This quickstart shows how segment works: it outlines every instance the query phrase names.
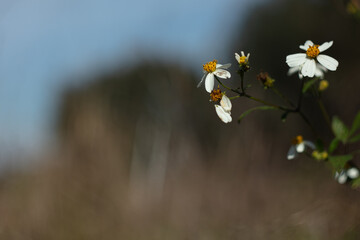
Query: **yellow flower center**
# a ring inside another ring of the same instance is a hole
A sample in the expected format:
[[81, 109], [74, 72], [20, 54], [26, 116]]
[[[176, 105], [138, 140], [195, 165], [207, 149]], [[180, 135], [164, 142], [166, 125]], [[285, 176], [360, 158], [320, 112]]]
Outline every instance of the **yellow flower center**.
[[214, 60], [203, 65], [203, 69], [208, 72], [211, 73], [215, 71], [216, 69], [217, 60], [214, 59]]
[[242, 64], [247, 63], [247, 57], [245, 56], [241, 56], [239, 62], [239, 64]]
[[300, 135], [299, 135], [292, 140], [292, 144], [295, 145], [299, 144], [303, 142], [303, 137]]
[[211, 101], [215, 102], [221, 100], [223, 94], [222, 93], [220, 89], [219, 90], [219, 86], [218, 89], [215, 89], [210, 93]]
[[314, 46], [309, 46], [306, 52], [307, 56], [310, 58], [315, 58], [319, 55], [320, 51], [319, 48], [318, 50], [319, 45], [312, 45]]

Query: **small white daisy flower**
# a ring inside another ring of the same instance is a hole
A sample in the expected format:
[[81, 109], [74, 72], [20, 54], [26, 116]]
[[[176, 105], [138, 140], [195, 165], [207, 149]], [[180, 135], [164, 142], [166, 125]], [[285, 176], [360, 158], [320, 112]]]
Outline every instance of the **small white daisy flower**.
[[216, 76], [220, 78], [227, 79], [231, 77], [231, 75], [229, 71], [225, 70], [231, 66], [231, 64], [227, 64], [221, 65], [223, 64], [217, 64], [217, 60], [213, 60], [213, 61], [207, 63], [203, 65], [204, 73], [204, 74], [201, 80], [197, 86], [198, 87], [200, 87], [203, 81], [205, 80], [205, 87], [206, 91], [210, 93], [214, 89], [214, 85], [215, 77]]
[[294, 159], [297, 155], [299, 153], [301, 153], [305, 151], [306, 147], [308, 147], [314, 150], [316, 148], [314, 143], [310, 142], [312, 141], [303, 140], [303, 137], [300, 135], [293, 139], [292, 144], [292, 145], [289, 150], [287, 155], [287, 159], [290, 160]]
[[243, 51], [241, 51], [241, 56], [237, 53], [235, 53], [235, 58], [240, 65], [248, 63], [250, 55], [250, 53], [246, 54], [248, 55], [246, 57]]
[[235, 53], [235, 58], [237, 61], [239, 65], [241, 71], [242, 70], [244, 72], [248, 71], [250, 69], [249, 62], [250, 53], [249, 53], [245, 56], [244, 52], [242, 51], [241, 50], [241, 55], [240, 55], [237, 53]]
[[341, 170], [340, 172], [336, 172], [335, 174], [335, 178], [338, 182], [339, 184], [343, 184], [347, 182], [348, 178], [350, 179], [354, 179], [358, 178], [360, 174], [359, 169], [356, 168], [356, 167], [352, 167], [346, 170]]
[[286, 62], [290, 68], [297, 67], [301, 68], [301, 75], [305, 77], [314, 77], [319, 65], [316, 65], [316, 61], [328, 70], [335, 71], [339, 65], [338, 61], [331, 57], [323, 54], [320, 54], [332, 46], [333, 42], [326, 42], [321, 45], [315, 45], [311, 40], [307, 40], [304, 45], [299, 45], [300, 49], [305, 50], [307, 53], [300, 53], [288, 55], [286, 58]]
[[220, 105], [216, 104], [215, 107], [216, 112], [220, 119], [225, 123], [227, 123], [232, 121], [231, 112], [232, 105], [230, 99], [225, 95], [223, 95], [220, 101]]

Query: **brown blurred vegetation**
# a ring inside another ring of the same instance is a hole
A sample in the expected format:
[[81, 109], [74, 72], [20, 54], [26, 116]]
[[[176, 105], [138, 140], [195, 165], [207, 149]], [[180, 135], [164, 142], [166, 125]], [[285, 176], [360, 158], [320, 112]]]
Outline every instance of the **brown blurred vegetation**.
[[[69, 89], [64, 94], [57, 121], [58, 149], [28, 171], [4, 173], [0, 180], [0, 239], [211, 239], [360, 239], [360, 219], [359, 192], [334, 182], [331, 172], [322, 164], [305, 157], [290, 161], [285, 160], [290, 138], [301, 132], [310, 135], [303, 123], [294, 115], [282, 124], [279, 112], [254, 113], [237, 126], [236, 122], [225, 125], [219, 120], [203, 88], [196, 89], [197, 77], [176, 65], [154, 62], [142, 64], [124, 73], [123, 69], [90, 79], [86, 85]], [[317, 42], [336, 40], [328, 54], [338, 59], [340, 63], [339, 72], [328, 74], [332, 89], [324, 95], [332, 113], [342, 113], [347, 122], [359, 108], [357, 67], [359, 63], [358, 55], [359, 25], [346, 15], [340, 5], [323, 1], [273, 1], [249, 12], [248, 20], [240, 24], [247, 26], [236, 39], [233, 49], [251, 52], [252, 71], [248, 79], [256, 86], [254, 74], [262, 68], [270, 73], [291, 97], [296, 97], [297, 78], [286, 78], [285, 55], [299, 51], [297, 47], [309, 38]], [[257, 104], [242, 100], [233, 102], [233, 119], [244, 110]], [[254, 92], [275, 101], [271, 93]], [[315, 106], [311, 106], [305, 111], [316, 114]], [[325, 131], [320, 117], [316, 125]]]

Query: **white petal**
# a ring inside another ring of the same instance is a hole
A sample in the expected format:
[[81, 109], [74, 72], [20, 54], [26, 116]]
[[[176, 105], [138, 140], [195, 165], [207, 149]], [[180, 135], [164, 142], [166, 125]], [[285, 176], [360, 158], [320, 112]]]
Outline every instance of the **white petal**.
[[232, 119], [231, 115], [227, 112], [219, 105], [215, 105], [215, 109], [217, 114], [221, 120], [225, 123], [231, 122], [232, 120]]
[[314, 76], [315, 74], [315, 76], [320, 78], [323, 79], [324, 78], [324, 74], [323, 71], [322, 71], [318, 68], [316, 68]]
[[221, 65], [223, 64], [218, 64], [217, 63], [216, 68], [222, 69], [226, 69], [230, 67], [231, 65], [231, 63], [229, 63], [225, 64]]
[[320, 78], [324, 78], [324, 73], [327, 72], [327, 68], [326, 68], [320, 64], [318, 63], [316, 63], [316, 65], [315, 76]]
[[314, 143], [310, 141], [305, 140], [305, 141], [302, 142], [308, 147], [314, 150], [316, 147]]
[[316, 63], [314, 59], [306, 59], [306, 60], [302, 68], [301, 73], [304, 77], [308, 76], [309, 77], [313, 77], [315, 73], [316, 67]]
[[207, 73], [202, 76], [204, 77], [202, 77], [200, 82], [198, 83], [197, 88], [199, 88], [200, 87], [202, 83], [205, 79], [207, 75]]
[[304, 53], [298, 53], [296, 54], [292, 54], [287, 56], [286, 59], [286, 63], [287, 63], [289, 67], [294, 67], [302, 65], [305, 62], [306, 58], [306, 54]]
[[211, 93], [214, 87], [214, 74], [212, 73], [208, 73], [210, 74], [207, 74], [205, 81], [205, 88], [207, 92]]
[[305, 145], [303, 141], [302, 143], [295, 145], [296, 149], [297, 152], [300, 153], [304, 152], [305, 148]]
[[241, 56], [245, 56], [244, 52], [242, 50], [241, 52]]
[[336, 174], [338, 175], [334, 177], [337, 178], [338, 183], [342, 184], [346, 183], [347, 177], [346, 173], [343, 171], [342, 171], [338, 174]]
[[322, 72], [326, 72], [329, 70], [326, 68], [322, 65], [318, 63], [316, 63], [316, 68], [322, 71]]
[[303, 74], [302, 76], [301, 71], [299, 71], [298, 74], [299, 79], [303, 79]]
[[237, 53], [235, 53], [235, 59], [236, 59], [239, 64], [240, 62], [240, 55]]
[[294, 159], [296, 155], [296, 149], [294, 145], [292, 145], [289, 150], [287, 154], [287, 159], [290, 160]]
[[319, 52], [322, 52], [326, 50], [332, 46], [333, 45], [333, 41], [329, 41], [331, 42], [326, 42], [321, 45], [320, 45], [318, 49], [321, 51]]
[[312, 41], [308, 40], [307, 40], [304, 45], [300, 45], [299, 48], [306, 51], [309, 47], [309, 46], [313, 46], [314, 44]]
[[227, 79], [231, 77], [231, 75], [229, 71], [225, 70], [220, 68], [221, 69], [217, 69], [212, 73], [218, 77], [225, 79]]
[[289, 76], [299, 71], [300, 69], [301, 71], [301, 67], [293, 67], [289, 68], [287, 75]]
[[317, 56], [317, 58], [318, 62], [328, 69], [332, 71], [335, 71], [337, 68], [339, 64], [338, 61], [331, 57], [326, 55], [321, 54]]
[[220, 102], [221, 107], [226, 111], [230, 113], [232, 106], [232, 104], [229, 98], [225, 95], [224, 94]]
[[347, 170], [347, 176], [353, 179], [358, 178], [359, 176], [359, 170], [357, 168], [353, 167]]

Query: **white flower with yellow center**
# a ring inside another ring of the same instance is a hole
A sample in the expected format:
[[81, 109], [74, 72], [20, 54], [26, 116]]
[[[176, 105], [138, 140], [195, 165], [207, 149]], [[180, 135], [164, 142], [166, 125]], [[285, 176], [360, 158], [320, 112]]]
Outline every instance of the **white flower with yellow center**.
[[338, 170], [335, 174], [335, 178], [338, 182], [338, 183], [342, 184], [346, 183], [348, 179], [354, 179], [358, 178], [360, 174], [359, 169], [356, 168], [356, 167], [352, 167], [346, 170], [341, 170], [339, 173]]
[[287, 159], [289, 160], [293, 159], [298, 155], [296, 154], [301, 153], [305, 151], [306, 147], [308, 147], [314, 150], [315, 149], [315, 145], [311, 141], [303, 140], [303, 136], [299, 135], [292, 140], [292, 145], [289, 150], [287, 155]]
[[248, 63], [250, 55], [250, 53], [246, 54], [248, 55], [246, 57], [243, 51], [241, 51], [241, 56], [237, 53], [235, 53], [235, 58], [239, 64], [239, 65], [243, 65]]
[[220, 105], [216, 104], [215, 105], [215, 109], [217, 114], [221, 120], [225, 123], [231, 122], [232, 121], [231, 112], [232, 105], [230, 99], [225, 95], [223, 95], [220, 101]]
[[225, 70], [231, 66], [231, 64], [227, 64], [221, 65], [223, 64], [217, 64], [217, 60], [213, 60], [213, 61], [207, 63], [203, 65], [204, 73], [203, 77], [202, 78], [197, 87], [201, 87], [200, 86], [205, 79], [205, 87], [206, 91], [210, 93], [214, 89], [214, 85], [215, 77], [216, 76], [220, 78], [227, 79], [231, 77], [231, 75], [229, 71]]
[[335, 71], [339, 65], [338, 61], [331, 57], [323, 54], [320, 54], [332, 46], [333, 42], [326, 42], [321, 45], [315, 45], [311, 40], [307, 40], [304, 45], [299, 45], [300, 49], [305, 50], [307, 53], [300, 53], [288, 55], [286, 58], [286, 62], [290, 68], [297, 67], [299, 68], [299, 71], [303, 77], [314, 77], [315, 73], [319, 74], [319, 70], [322, 71], [316, 63], [320, 63], [322, 66], [331, 71]]

